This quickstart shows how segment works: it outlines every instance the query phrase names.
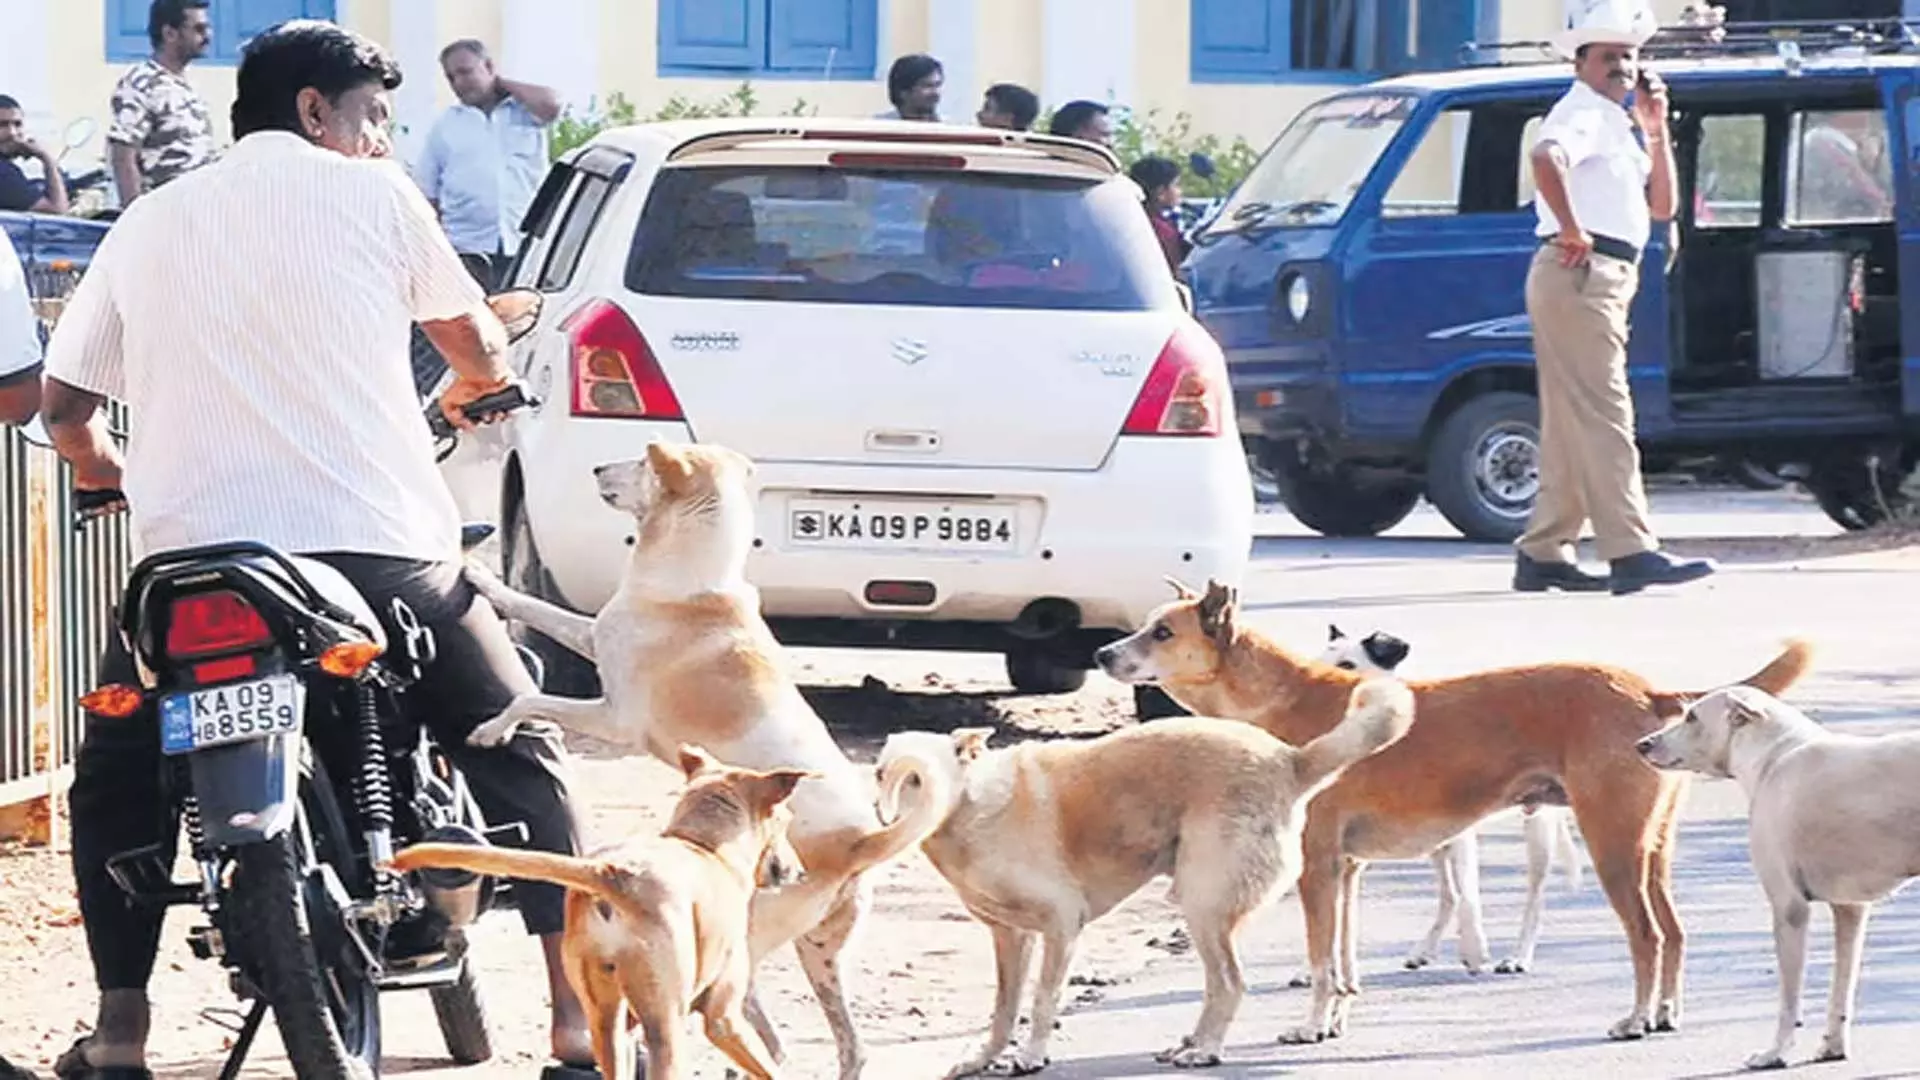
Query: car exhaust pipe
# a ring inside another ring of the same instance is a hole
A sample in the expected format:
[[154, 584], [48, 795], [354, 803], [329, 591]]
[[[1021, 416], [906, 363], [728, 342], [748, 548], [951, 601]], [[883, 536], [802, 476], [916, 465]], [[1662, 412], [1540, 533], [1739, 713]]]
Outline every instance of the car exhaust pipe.
[[[417, 880], [423, 896], [429, 906], [447, 921], [450, 929], [460, 929], [473, 923], [492, 903], [493, 884], [490, 878], [467, 870], [451, 868], [428, 867], [417, 870]], [[490, 846], [485, 837], [475, 829], [462, 824], [446, 824], [426, 831], [421, 842]]]
[[1077, 605], [1070, 601], [1058, 598], [1042, 598], [1029, 603], [1006, 629], [1012, 636], [1029, 641], [1042, 641], [1058, 637], [1078, 629], [1081, 622], [1081, 612]]

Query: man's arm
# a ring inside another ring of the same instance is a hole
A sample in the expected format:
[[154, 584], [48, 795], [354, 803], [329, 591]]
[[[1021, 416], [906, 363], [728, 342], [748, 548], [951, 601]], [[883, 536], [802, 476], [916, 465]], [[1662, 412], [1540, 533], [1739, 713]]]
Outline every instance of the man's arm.
[[41, 390], [40, 366], [36, 364], [31, 368], [10, 376], [0, 376], [0, 423], [16, 426], [25, 424], [39, 411], [42, 397]]
[[51, 376], [46, 381], [43, 408], [45, 425], [57, 451], [74, 469], [75, 489], [85, 491], [116, 490], [122, 486], [122, 459], [108, 428], [106, 414], [99, 408], [105, 396], [75, 387]]
[[1675, 217], [1677, 198], [1675, 179], [1676, 169], [1668, 128], [1669, 96], [1665, 83], [1656, 75], [1646, 72], [1634, 103], [1636, 118], [1645, 137], [1652, 164], [1648, 186], [1649, 215], [1656, 222], [1669, 222]]
[[109, 162], [122, 210], [143, 194], [143, 184], [139, 165], [138, 152], [135, 147], [117, 142], [109, 143]]
[[128, 75], [116, 86], [110, 104], [113, 118], [107, 134], [109, 163], [123, 210], [143, 194], [143, 179], [140, 167], [138, 148], [145, 143], [152, 129], [152, 115], [146, 96]]
[[118, 228], [108, 233], [62, 312], [47, 348], [47, 378], [44, 390], [43, 419], [57, 451], [75, 470], [75, 487], [81, 490], [104, 490], [120, 488], [121, 458], [108, 430], [105, 413], [98, 408], [107, 395], [121, 392], [123, 375], [122, 326], [112, 290], [111, 274], [116, 245], [126, 233]]
[[23, 425], [39, 410], [40, 396], [41, 346], [38, 331], [38, 320], [34, 313], [23, 269], [6, 233], [0, 229], [0, 424]]
[[550, 87], [506, 78], [502, 76], [496, 80], [502, 91], [518, 101], [543, 126], [550, 124], [560, 116], [561, 103], [557, 92]]
[[46, 193], [33, 205], [32, 210], [38, 212], [61, 214], [67, 213], [70, 207], [69, 194], [55, 156], [34, 142], [28, 145], [42, 166]]

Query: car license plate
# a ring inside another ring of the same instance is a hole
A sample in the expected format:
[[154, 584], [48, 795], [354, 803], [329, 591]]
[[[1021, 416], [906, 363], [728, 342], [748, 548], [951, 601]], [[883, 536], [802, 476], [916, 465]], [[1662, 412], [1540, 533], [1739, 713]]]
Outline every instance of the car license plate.
[[176, 755], [243, 741], [296, 732], [301, 728], [305, 689], [296, 676], [285, 674], [165, 696], [160, 705], [162, 749], [165, 754]]
[[952, 552], [1010, 552], [1017, 549], [1017, 507], [1005, 504], [946, 504], [931, 502], [884, 502], [821, 500], [796, 500], [789, 504], [789, 543], [795, 548], [886, 549]]

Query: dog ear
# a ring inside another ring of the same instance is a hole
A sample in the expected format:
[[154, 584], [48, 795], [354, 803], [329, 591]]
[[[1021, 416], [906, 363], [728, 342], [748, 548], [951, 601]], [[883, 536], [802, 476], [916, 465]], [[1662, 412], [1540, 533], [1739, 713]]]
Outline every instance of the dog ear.
[[1230, 642], [1237, 613], [1237, 590], [1210, 579], [1206, 593], [1199, 601], [1198, 615], [1201, 632], [1223, 647]]
[[1197, 599], [1200, 594], [1178, 579], [1169, 575], [1164, 578], [1174, 591], [1178, 600], [1187, 601]]
[[1329, 643], [1341, 640], [1345, 637], [1344, 633], [1338, 628], [1337, 624], [1329, 623]]
[[650, 466], [660, 479], [665, 490], [674, 495], [684, 494], [689, 488], [693, 474], [691, 463], [682, 451], [664, 442], [655, 441], [648, 444], [647, 451]]
[[678, 754], [679, 765], [686, 779], [691, 780], [702, 774], [720, 768], [719, 763], [699, 746], [684, 743], [679, 749]]
[[818, 778], [820, 774], [812, 771], [795, 769], [780, 769], [762, 773], [752, 774], [750, 782], [753, 794], [762, 810], [770, 811], [790, 798], [799, 783], [807, 779]]
[[1737, 729], [1749, 723], [1756, 722], [1762, 719], [1762, 712], [1738, 694], [1727, 694], [1726, 699], [1728, 724], [1731, 729]]
[[963, 763], [969, 763], [977, 759], [986, 751], [988, 742], [994, 733], [994, 729], [990, 727], [958, 728], [951, 733], [957, 758]]
[[1364, 641], [1363, 646], [1374, 663], [1383, 670], [1391, 672], [1406, 658], [1410, 651], [1410, 645], [1393, 635], [1383, 632], [1374, 632]]

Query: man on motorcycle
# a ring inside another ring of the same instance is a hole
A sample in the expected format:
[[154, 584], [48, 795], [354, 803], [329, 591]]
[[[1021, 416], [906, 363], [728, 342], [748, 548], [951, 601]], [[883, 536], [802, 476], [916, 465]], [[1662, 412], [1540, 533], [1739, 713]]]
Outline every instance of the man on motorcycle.
[[[457, 408], [509, 385], [504, 332], [407, 175], [387, 156], [388, 93], [402, 81], [398, 66], [378, 45], [330, 23], [298, 19], [253, 38], [238, 70], [231, 152], [131, 205], [102, 243], [49, 344], [46, 423], [82, 490], [125, 490], [138, 554], [249, 539], [334, 565], [382, 612], [399, 596], [435, 635], [439, 655], [405, 696], [405, 706], [461, 768], [490, 822], [525, 822], [535, 849], [572, 853], [579, 847], [557, 737], [537, 734], [495, 753], [467, 747], [465, 735], [534, 686], [501, 622], [462, 576], [457, 508], [438, 471], [407, 361], [410, 324], [419, 322], [458, 374], [441, 405], [459, 427], [472, 426]], [[105, 869], [111, 855], [174, 838], [178, 823], [162, 820], [158, 729], [150, 706], [126, 721], [90, 714], [72, 780], [73, 862], [101, 1000], [98, 1026], [55, 1067], [59, 1076], [143, 1076], [149, 1012], [147, 993], [163, 912], [130, 904]], [[561, 970], [562, 889], [515, 882], [524, 923], [544, 943], [552, 994], [552, 1051], [563, 1064], [593, 1061], [579, 1006]], [[132, 411], [125, 470], [98, 407], [107, 395], [125, 400]], [[101, 680], [138, 684], [119, 636], [107, 646]]]

